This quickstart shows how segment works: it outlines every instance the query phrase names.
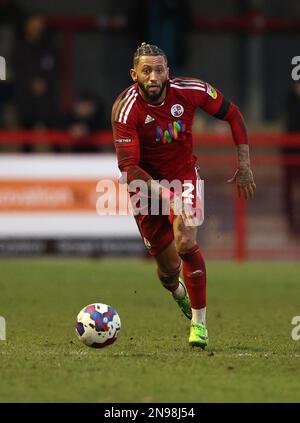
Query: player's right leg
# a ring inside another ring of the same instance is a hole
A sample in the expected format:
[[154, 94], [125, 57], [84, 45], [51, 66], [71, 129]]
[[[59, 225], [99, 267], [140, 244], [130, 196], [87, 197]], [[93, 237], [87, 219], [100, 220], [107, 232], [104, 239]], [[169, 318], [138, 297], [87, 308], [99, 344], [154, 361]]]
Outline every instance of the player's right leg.
[[172, 293], [174, 299], [177, 303], [179, 307], [187, 318], [191, 320], [192, 316], [190, 301], [183, 281], [180, 277], [181, 265], [181, 260], [176, 250], [174, 240], [163, 251], [155, 256], [155, 259], [157, 263], [157, 273], [160, 280], [164, 288], [168, 290]]
[[164, 288], [170, 291], [178, 305], [187, 318], [191, 319], [192, 316], [190, 302], [184, 283], [178, 279], [181, 269], [181, 260], [176, 250], [174, 240], [173, 228], [170, 223], [167, 216], [157, 216], [149, 215], [141, 216], [137, 215], [135, 218], [140, 232], [145, 244], [148, 249], [150, 254], [154, 257], [157, 263], [157, 270], [158, 276]]

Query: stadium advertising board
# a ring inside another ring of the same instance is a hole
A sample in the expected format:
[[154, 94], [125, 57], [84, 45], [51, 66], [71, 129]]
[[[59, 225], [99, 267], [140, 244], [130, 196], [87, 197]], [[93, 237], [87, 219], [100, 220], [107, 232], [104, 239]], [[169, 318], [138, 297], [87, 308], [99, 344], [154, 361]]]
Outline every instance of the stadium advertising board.
[[[126, 243], [129, 251], [133, 249], [136, 253], [143, 250], [134, 220], [130, 215], [109, 215], [109, 210], [98, 210], [97, 200], [101, 194], [97, 190], [97, 184], [102, 180], [111, 180], [118, 193], [116, 202], [126, 204], [128, 200], [126, 189], [120, 188], [119, 183], [119, 173], [115, 157], [111, 155], [98, 156], [94, 155], [88, 155], [80, 157], [65, 155], [61, 156], [45, 155], [28, 156], [2, 155], [0, 159], [0, 216], [1, 220], [0, 239], [0, 254], [19, 253], [27, 253], [36, 254], [50, 252], [80, 254], [85, 252], [89, 254], [101, 254], [104, 247], [117, 252], [122, 244]], [[86, 245], [84, 250], [81, 245]]]

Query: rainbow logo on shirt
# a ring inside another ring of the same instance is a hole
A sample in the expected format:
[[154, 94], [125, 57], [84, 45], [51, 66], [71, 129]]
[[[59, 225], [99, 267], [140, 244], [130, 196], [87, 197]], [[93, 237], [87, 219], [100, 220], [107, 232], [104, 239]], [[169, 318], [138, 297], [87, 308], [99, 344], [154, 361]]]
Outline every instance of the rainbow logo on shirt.
[[177, 140], [180, 133], [184, 133], [185, 131], [185, 124], [180, 120], [168, 124], [168, 129], [164, 130], [159, 126], [156, 127], [156, 140], [157, 142], [161, 141], [163, 144], [170, 143], [174, 140]]

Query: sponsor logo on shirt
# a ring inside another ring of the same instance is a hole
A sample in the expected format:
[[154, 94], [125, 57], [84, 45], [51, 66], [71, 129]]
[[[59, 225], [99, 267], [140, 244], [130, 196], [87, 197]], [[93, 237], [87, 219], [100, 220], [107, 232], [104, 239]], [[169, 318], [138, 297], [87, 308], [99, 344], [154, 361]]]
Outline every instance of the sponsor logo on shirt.
[[217, 97], [217, 92], [211, 85], [207, 84], [207, 93], [214, 99], [218, 98]]
[[184, 133], [185, 131], [185, 124], [180, 120], [168, 124], [168, 129], [164, 130], [159, 126], [156, 127], [156, 141], [159, 142], [161, 141], [163, 144], [170, 143], [174, 140], [178, 139], [180, 133]]
[[114, 141], [117, 143], [130, 143], [133, 141], [130, 139], [119, 139]]
[[171, 107], [171, 112], [172, 116], [177, 117], [181, 117], [183, 115], [184, 111], [184, 109], [182, 105], [180, 104], [176, 104]]

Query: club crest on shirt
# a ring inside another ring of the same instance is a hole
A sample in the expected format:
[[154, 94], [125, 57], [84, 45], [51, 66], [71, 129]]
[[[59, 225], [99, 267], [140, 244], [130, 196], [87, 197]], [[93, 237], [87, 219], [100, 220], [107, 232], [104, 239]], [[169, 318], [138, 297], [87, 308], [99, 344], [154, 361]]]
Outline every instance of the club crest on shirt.
[[184, 111], [184, 109], [182, 105], [180, 104], [174, 104], [171, 108], [171, 113], [173, 117], [181, 117], [183, 115]]
[[217, 91], [209, 84], [207, 84], [207, 93], [214, 99], [218, 98], [217, 97]]

